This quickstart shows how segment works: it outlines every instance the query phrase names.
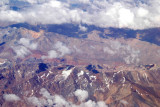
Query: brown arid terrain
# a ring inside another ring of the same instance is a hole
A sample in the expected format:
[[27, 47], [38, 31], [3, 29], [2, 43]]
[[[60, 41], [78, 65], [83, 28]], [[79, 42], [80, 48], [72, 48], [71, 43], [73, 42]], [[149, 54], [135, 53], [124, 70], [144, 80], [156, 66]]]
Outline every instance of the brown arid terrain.
[[1, 37], [1, 43], [5, 43], [0, 47], [1, 48], [1, 52], [0, 54], [1, 58], [10, 60], [17, 59], [21, 61], [22, 60], [26, 60], [34, 57], [38, 59], [42, 59], [46, 61], [55, 60], [56, 60], [63, 57], [67, 62], [75, 62], [73, 61], [88, 63], [93, 61], [94, 62], [101, 64], [112, 64], [114, 63], [133, 64], [137, 65], [142, 64], [149, 64], [153, 63], [156, 64], [160, 64], [159, 62], [160, 58], [160, 46], [146, 41], [142, 41], [136, 38], [130, 38], [126, 39], [122, 37], [116, 38], [113, 37], [103, 38], [99, 36], [100, 31], [95, 30], [91, 32], [87, 33], [87, 38], [83, 38], [67, 37], [66, 36], [55, 33], [49, 32], [45, 32], [45, 34], [43, 30], [41, 30], [38, 32], [33, 31], [22, 28], [17, 29], [15, 28], [9, 28], [6, 30], [2, 30]]
[[0, 107], [160, 107], [160, 22], [160, 0], [0, 0]]
[[103, 31], [95, 30], [89, 32], [85, 32], [86, 37], [80, 37], [83, 35], [78, 35], [74, 37], [70, 37], [57, 33], [46, 31], [42, 29], [38, 31], [34, 31], [22, 27], [18, 28], [14, 27], [9, 27], [5, 29], [0, 29], [0, 95], [0, 106], [5, 107], [159, 107], [160, 103], [160, 63], [160, 46], [156, 43], [149, 42], [145, 39], [145, 33], [142, 38], [138, 31], [136, 36], [132, 38], [121, 37], [114, 37], [110, 36], [106, 37], [102, 37], [101, 33], [106, 36], [111, 34], [114, 32], [107, 29]]
[[54, 63], [47, 64], [48, 68], [44, 71], [40, 71], [40, 65], [37, 63], [31, 63], [27, 64], [20, 64], [10, 67], [1, 68], [1, 74], [0, 79], [1, 87], [0, 85], [1, 98], [0, 102], [2, 107], [32, 107], [37, 106], [42, 107], [46, 106], [53, 107], [110, 107], [159, 107], [160, 93], [159, 91], [160, 87], [159, 82], [160, 74], [159, 70], [160, 68], [156, 65], [132, 66], [127, 66], [123, 65], [114, 67], [107, 65], [93, 65], [81, 66], [65, 65], [61, 64], [55, 66]]

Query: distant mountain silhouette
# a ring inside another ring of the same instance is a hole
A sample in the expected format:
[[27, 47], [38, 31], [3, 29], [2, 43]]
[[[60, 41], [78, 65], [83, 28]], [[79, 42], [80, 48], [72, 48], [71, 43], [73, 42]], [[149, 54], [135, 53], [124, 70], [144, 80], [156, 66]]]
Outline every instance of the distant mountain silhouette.
[[[136, 37], [138, 33], [141, 37], [140, 40], [145, 41], [158, 45], [160, 45], [160, 42], [158, 38], [160, 38], [159, 36], [160, 34], [160, 29], [158, 28], [147, 29], [141, 30], [134, 30], [126, 28], [115, 28], [111, 27], [109, 28], [105, 28], [97, 27], [93, 25], [88, 25], [84, 24], [81, 26], [85, 26], [87, 29], [87, 31], [83, 32], [84, 31], [80, 31], [79, 26], [78, 24], [58, 24], [40, 25], [31, 25], [27, 23], [17, 23], [19, 24], [14, 24], [7, 27], [13, 27], [20, 28], [20, 27], [24, 28], [38, 32], [41, 30], [39, 29], [41, 29], [47, 32], [52, 32], [60, 34], [68, 37], [85, 38], [86, 38], [88, 33], [94, 30], [100, 31], [101, 33], [99, 35], [100, 37], [105, 38], [111, 37], [114, 38], [118, 38], [122, 37], [127, 39], [130, 38], [136, 38]], [[104, 31], [106, 29], [107, 29], [111, 32], [109, 34], [105, 34]]]

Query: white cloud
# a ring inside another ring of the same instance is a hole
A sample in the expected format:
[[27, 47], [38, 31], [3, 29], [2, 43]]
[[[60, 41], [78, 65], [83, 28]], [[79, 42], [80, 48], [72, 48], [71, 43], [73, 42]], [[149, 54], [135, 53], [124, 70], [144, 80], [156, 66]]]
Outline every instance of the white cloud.
[[[33, 24], [41, 23], [44, 24], [55, 24], [70, 23], [75, 22], [73, 23], [78, 23], [83, 22], [81, 23], [91, 24], [102, 27], [126, 27], [134, 29], [141, 29], [153, 27], [160, 27], [160, 24], [156, 22], [160, 21], [160, 17], [159, 12], [160, 14], [160, 8], [159, 1], [155, 0], [149, 1], [146, 3], [138, 3], [138, 1], [135, 7], [135, 2], [132, 0], [128, 1], [116, 1], [118, 0], [106, 1], [101, 0], [99, 1], [93, 0], [92, 2], [88, 0], [80, 0], [77, 4], [81, 2], [82, 3], [87, 3], [88, 5], [85, 10], [85, 11], [81, 8], [70, 8], [71, 4], [70, 5], [71, 1], [65, 2], [63, 2], [55, 0], [26, 0], [30, 3], [34, 5], [33, 6], [22, 11], [16, 12], [18, 11], [9, 10], [7, 7], [6, 10], [1, 10], [0, 13], [0, 21], [17, 22], [27, 22]], [[5, 4], [4, 0], [0, 4]]]
[[24, 57], [30, 53], [30, 52], [26, 47], [22, 46], [14, 46], [16, 47], [12, 47], [12, 48], [15, 52], [17, 56], [16, 57], [24, 58]]
[[138, 12], [138, 16], [143, 17], [144, 17], [149, 13], [147, 9], [141, 7], [140, 9], [139, 7], [137, 14]]
[[86, 102], [81, 104], [80, 107], [108, 107], [108, 105], [107, 105], [102, 101], [97, 102], [97, 103], [91, 100], [89, 100]]
[[54, 97], [54, 103], [56, 104], [55, 107], [64, 107], [62, 106], [67, 107], [71, 106], [72, 107], [71, 103], [66, 101], [62, 96], [56, 95]]
[[118, 19], [119, 23], [119, 27], [127, 27], [131, 25], [131, 27], [134, 23], [134, 14], [128, 9], [123, 8], [119, 10], [119, 18]]
[[56, 58], [63, 57], [63, 56], [71, 53], [71, 51], [66, 45], [59, 41], [55, 43], [54, 46], [55, 49], [53, 50], [48, 51], [48, 56], [42, 56], [42, 59], [49, 59]]
[[4, 100], [10, 102], [19, 101], [21, 99], [19, 97], [14, 94], [4, 94], [3, 96]]
[[[40, 107], [44, 106], [48, 106], [50, 107], [54, 105], [54, 107], [108, 107], [103, 101], [99, 101], [97, 102], [90, 100], [89, 100], [86, 102], [80, 102], [82, 103], [80, 105], [76, 105], [71, 102], [68, 101], [63, 97], [59, 95], [52, 95], [46, 90], [48, 89], [42, 88], [39, 93], [44, 97], [40, 97], [40, 98], [34, 96], [27, 98], [27, 102], [33, 105]], [[88, 99], [88, 92], [87, 92], [84, 90], [79, 90], [75, 93], [79, 93], [77, 95], [78, 98], [79, 96], [81, 101], [83, 100], [84, 101], [87, 97]], [[80, 94], [80, 93], [83, 94], [83, 98]]]
[[21, 38], [19, 42], [21, 44], [28, 48], [33, 50], [37, 49], [38, 44], [36, 43], [32, 43], [29, 39], [25, 38]]
[[108, 54], [113, 56], [114, 55], [121, 57], [125, 62], [126, 64], [130, 64], [137, 63], [135, 64], [139, 63], [140, 59], [139, 58], [140, 50], [137, 50], [133, 48], [129, 45], [125, 44], [123, 44], [120, 42], [116, 40], [111, 40], [113, 41], [109, 41], [107, 46], [104, 47], [103, 50], [105, 53], [109, 53]]
[[47, 105], [48, 106], [52, 106], [54, 104], [53, 99], [54, 97], [50, 95], [50, 93], [44, 88], [40, 89], [40, 92], [39, 93], [44, 97], [42, 98], [38, 98], [34, 96], [30, 96], [32, 97], [27, 98], [28, 103], [32, 104], [36, 106], [41, 107]]
[[67, 54], [70, 54], [71, 52], [71, 51], [66, 45], [61, 42], [58, 41], [55, 45], [55, 47], [57, 50], [57, 51], [61, 53], [59, 57], [61, 57]]
[[82, 102], [83, 101], [85, 101], [88, 97], [88, 92], [84, 90], [78, 89], [74, 92], [75, 96], [77, 96], [78, 100]]
[[19, 43], [24, 45], [25, 46], [31, 45], [30, 44], [30, 40], [25, 38], [21, 38], [19, 42]]
[[48, 53], [48, 58], [57, 58], [58, 57], [58, 53], [54, 50], [50, 50]]
[[1, 12], [0, 10], [0, 14], [1, 18], [0, 16], [0, 21], [9, 22], [15, 22], [19, 23], [20, 22], [24, 22], [25, 21], [24, 16], [20, 13], [16, 11], [10, 10], [2, 10]]
[[[98, 0], [100, 1], [95, 0], [91, 1], [87, 0], [81, 0], [77, 2], [76, 2], [72, 0], [67, 0], [67, 2], [55, 0], [27, 0], [28, 2], [32, 4], [32, 6], [21, 11], [17, 11], [9, 10], [7, 7], [6, 10], [1, 10], [0, 13], [0, 21], [17, 22], [27, 22], [33, 24], [41, 23], [42, 24], [52, 24], [73, 23], [78, 23], [76, 24], [83, 23], [90, 24], [102, 27], [125, 27], [133, 29], [140, 29], [156, 27], [160, 27], [160, 23], [156, 23], [160, 21], [160, 4], [158, 0], [151, 0], [144, 2], [146, 3], [139, 2], [135, 2], [135, 0], [125, 0], [121, 1], [115, 0]], [[84, 10], [81, 6], [79, 7], [74, 7], [73, 8], [72, 3], [78, 4], [80, 3], [87, 4], [87, 5]], [[0, 4], [4, 4], [4, 0], [3, 2]]]
[[101, 101], [97, 102], [97, 104], [98, 106], [96, 107], [107, 107], [109, 106], [104, 103], [106, 102]]
[[87, 28], [84, 26], [79, 25], [79, 28], [80, 30], [85, 32], [86, 30], [87, 32]]
[[33, 24], [37, 23], [48, 24], [55, 24], [70, 23], [72, 21], [78, 21], [78, 13], [77, 15], [78, 11], [76, 10], [70, 10], [68, 5], [65, 3], [59, 2], [61, 1], [52, 0], [46, 3], [44, 3], [40, 5], [36, 5], [31, 9], [27, 10], [24, 14], [22, 11], [22, 13], [26, 21], [27, 22]]
[[27, 97], [27, 101], [32, 104], [38, 106], [38, 107], [42, 105], [42, 104], [38, 98], [33, 96], [28, 98]]
[[16, 57], [24, 58], [26, 56], [31, 53], [30, 48], [32, 50], [36, 50], [38, 46], [38, 44], [36, 43], [31, 42], [31, 40], [26, 38], [22, 38], [17, 42], [20, 43], [16, 46], [12, 46], [12, 48], [16, 54], [17, 56]]
[[128, 49], [129, 55], [124, 58], [124, 61], [127, 63], [125, 64], [138, 63], [140, 61], [139, 56], [140, 51], [138, 50], [134, 50], [133, 47], [130, 51], [130, 48], [129, 51]]
[[39, 93], [42, 95], [43, 95], [43, 97], [47, 98], [51, 98], [51, 96], [49, 92], [44, 88], [42, 88]]

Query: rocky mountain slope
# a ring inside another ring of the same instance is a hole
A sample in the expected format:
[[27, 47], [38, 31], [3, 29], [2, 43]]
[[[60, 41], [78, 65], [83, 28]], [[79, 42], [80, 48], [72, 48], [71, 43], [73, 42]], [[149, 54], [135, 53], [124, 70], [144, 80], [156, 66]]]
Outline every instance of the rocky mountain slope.
[[65, 24], [64, 26], [60, 25], [49, 25], [41, 26], [43, 25], [34, 26], [23, 24], [8, 26], [0, 29], [0, 102], [0, 106], [5, 107], [83, 107], [159, 107], [160, 92], [159, 91], [160, 87], [159, 82], [160, 72], [160, 56], [159, 35], [159, 28], [144, 30], [137, 30], [109, 28], [100, 28], [92, 26], [83, 25], [83, 26]]
[[159, 107], [159, 102], [160, 95], [159, 91], [160, 87], [159, 83], [160, 71], [159, 73], [160, 68], [155, 65], [127, 66], [122, 66], [112, 67], [105, 65], [95, 65], [79, 66], [79, 67], [71, 65], [60, 65], [54, 66], [53, 64], [37, 63], [31, 63], [27, 64], [17, 65], [9, 67], [1, 68], [0, 81], [1, 87], [0, 85], [0, 90], [1, 94], [0, 103], [2, 107], [30, 107], [35, 106], [44, 107], [109, 107]]

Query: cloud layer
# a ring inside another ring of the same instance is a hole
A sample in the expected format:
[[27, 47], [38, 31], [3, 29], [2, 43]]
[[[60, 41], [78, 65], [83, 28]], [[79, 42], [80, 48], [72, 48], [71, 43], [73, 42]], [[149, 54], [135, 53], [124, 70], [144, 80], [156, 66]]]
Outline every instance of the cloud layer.
[[136, 0], [120, 0], [122, 1], [116, 0], [76, 0], [78, 1], [72, 0], [64, 0], [60, 1], [56, 0], [18, 0], [27, 2], [31, 4], [31, 6], [20, 11], [15, 11], [8, 8], [3, 8], [2, 10], [2, 7], [5, 7], [8, 2], [9, 1], [4, 1], [4, 0], [0, 2], [1, 7], [0, 9], [0, 21], [13, 22], [27, 22], [33, 24], [54, 24], [71, 23], [75, 23], [79, 24], [81, 23], [103, 27], [112, 27], [138, 29], [142, 29], [156, 27], [160, 27], [160, 23], [158, 23], [160, 20], [160, 1], [158, 0], [149, 0], [145, 2], [144, 1]]
[[[34, 96], [27, 98], [28, 103], [29, 103], [36, 106], [41, 107], [45, 106], [52, 107], [54, 104], [54, 107], [109, 107], [102, 101], [97, 102], [90, 100], [89, 100], [86, 102], [81, 103], [80, 105], [76, 105], [71, 102], [70, 102], [66, 100], [61, 96], [60, 95], [56, 95], [52, 96], [45, 88], [43, 88], [40, 90], [40, 94], [44, 97], [38, 98]], [[82, 102], [82, 97], [84, 101], [87, 97], [88, 99], [88, 93], [87, 91], [78, 89], [75, 93], [78, 93], [78, 95], [76, 95], [78, 98], [79, 100], [79, 97]], [[87, 95], [87, 96], [85, 95], [86, 93]], [[81, 92], [81, 96], [80, 94]]]

